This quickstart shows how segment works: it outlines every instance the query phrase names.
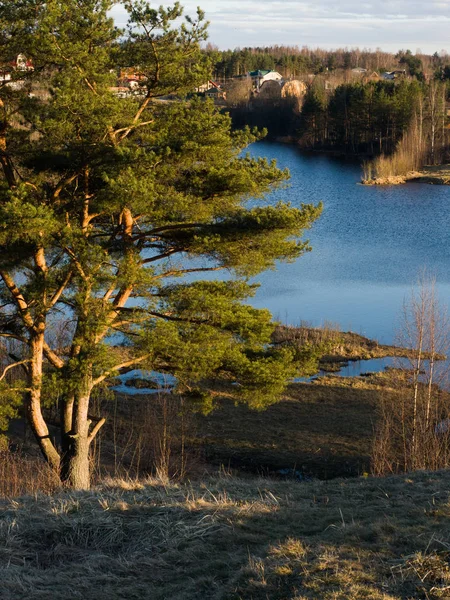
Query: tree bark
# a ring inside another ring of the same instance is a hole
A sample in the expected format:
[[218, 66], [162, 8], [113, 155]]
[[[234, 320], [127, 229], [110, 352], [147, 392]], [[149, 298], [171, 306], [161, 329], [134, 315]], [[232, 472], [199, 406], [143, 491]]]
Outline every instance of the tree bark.
[[[60, 472], [61, 480], [69, 485], [73, 489], [85, 490], [90, 488], [90, 480], [91, 476], [90, 469], [89, 451], [91, 441], [89, 435], [89, 431], [90, 421], [88, 417], [88, 412], [91, 388], [91, 384], [88, 384], [84, 389], [75, 393], [73, 400], [73, 408], [71, 405], [73, 399], [69, 399], [66, 404], [66, 409], [62, 426], [67, 431], [62, 431], [62, 441], [63, 453], [61, 457], [61, 470]], [[69, 421], [69, 415], [73, 409], [72, 424], [72, 428], [68, 431]]]
[[42, 327], [38, 333], [32, 335], [30, 342], [31, 359], [29, 375], [30, 379], [30, 389], [26, 408], [28, 420], [32, 429], [44, 458], [54, 471], [59, 471], [60, 463], [60, 456], [51, 440], [48, 428], [41, 411], [41, 398], [43, 363], [44, 332]]
[[[90, 375], [80, 390], [71, 394], [65, 399], [61, 408], [61, 459], [60, 476], [61, 480], [73, 489], [85, 490], [90, 488], [91, 476], [90, 447], [93, 441], [106, 420], [88, 415], [91, 394], [94, 383]], [[96, 424], [91, 428], [92, 420]]]
[[90, 445], [87, 436], [70, 435], [65, 443], [66, 451], [61, 458], [61, 480], [73, 489], [80, 490], [89, 490], [91, 475], [90, 470], [89, 449]]

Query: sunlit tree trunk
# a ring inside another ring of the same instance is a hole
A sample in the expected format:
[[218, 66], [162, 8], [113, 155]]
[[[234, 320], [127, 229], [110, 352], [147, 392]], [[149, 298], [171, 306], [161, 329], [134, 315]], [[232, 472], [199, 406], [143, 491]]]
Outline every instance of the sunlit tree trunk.
[[54, 471], [58, 471], [60, 466], [60, 457], [50, 437], [50, 433], [41, 411], [41, 394], [42, 388], [43, 364], [44, 327], [40, 326], [39, 331], [31, 336], [30, 347], [30, 353], [29, 382], [30, 388], [26, 405], [28, 422], [37, 441], [40, 449], [45, 459]]
[[75, 392], [74, 396], [67, 401], [64, 428], [68, 427], [70, 418], [69, 411], [72, 411], [72, 428], [64, 435], [63, 440], [64, 451], [61, 458], [61, 479], [75, 489], [89, 489], [90, 485], [90, 469], [89, 452], [91, 443], [94, 436], [90, 435], [90, 429], [91, 421], [88, 415], [90, 400], [90, 396], [92, 389], [92, 378], [88, 375], [78, 390]]

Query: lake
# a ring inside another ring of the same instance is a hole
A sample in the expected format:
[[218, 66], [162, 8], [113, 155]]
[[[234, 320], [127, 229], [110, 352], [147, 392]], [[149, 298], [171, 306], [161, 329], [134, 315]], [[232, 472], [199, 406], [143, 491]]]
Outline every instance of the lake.
[[304, 320], [317, 327], [327, 321], [339, 324], [342, 330], [351, 330], [386, 343], [392, 343], [402, 305], [423, 269], [437, 278], [439, 298], [444, 305], [450, 301], [450, 245], [449, 241], [450, 187], [412, 183], [402, 186], [360, 186], [361, 169], [359, 164], [325, 156], [301, 153], [295, 146], [260, 141], [249, 147], [249, 154], [277, 160], [279, 168], [288, 168], [291, 174], [290, 187], [275, 191], [269, 197], [270, 202], [285, 200], [294, 204], [324, 202], [323, 214], [306, 236], [310, 240], [313, 250], [292, 264], [279, 263], [276, 270], [261, 274], [257, 279], [261, 286], [252, 302], [255, 306], [269, 308], [276, 319], [295, 326]]

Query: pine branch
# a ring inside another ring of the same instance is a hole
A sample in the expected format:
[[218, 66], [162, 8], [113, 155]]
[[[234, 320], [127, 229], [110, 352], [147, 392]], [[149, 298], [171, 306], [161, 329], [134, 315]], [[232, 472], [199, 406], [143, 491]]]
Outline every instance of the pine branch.
[[70, 270], [67, 275], [64, 281], [61, 285], [60, 287], [55, 293], [50, 301], [49, 306], [49, 308], [51, 308], [57, 304], [67, 286], [70, 282], [73, 276], [73, 271]]
[[11, 294], [18, 308], [23, 321], [26, 326], [31, 329], [34, 329], [34, 321], [29, 310], [29, 305], [25, 299], [22, 293], [9, 273], [5, 271], [1, 270], [0, 275]]
[[162, 274], [154, 277], [155, 279], [159, 279], [163, 278], [176, 276], [190, 273], [209, 272], [213, 272], [223, 270], [227, 268], [223, 266], [218, 267], [204, 268], [194, 268], [190, 269], [178, 270], [168, 271]]
[[51, 364], [56, 368], [61, 369], [65, 366], [65, 362], [51, 349], [47, 343], [48, 342], [44, 342], [44, 349], [43, 347], [44, 354]]
[[146, 355], [126, 361], [112, 368], [107, 371], [102, 375], [93, 381], [93, 386], [99, 385], [101, 383], [106, 379], [114, 374], [124, 368], [131, 367], [141, 363], [148, 359], [152, 354], [146, 354]]
[[88, 444], [90, 445], [100, 430], [106, 422], [106, 418], [101, 418], [96, 424], [92, 430], [88, 437]]
[[176, 317], [168, 313], [161, 313], [152, 311], [147, 314], [170, 321], [176, 322], [187, 323], [199, 324], [199, 325], [208, 323], [208, 321], [204, 319], [202, 320], [198, 319], [184, 318], [180, 317]]
[[141, 263], [143, 265], [158, 261], [171, 256], [174, 254], [182, 252], [186, 250], [183, 248], [179, 248], [177, 249], [172, 249], [162, 254], [146, 259], [142, 260]]
[[26, 359], [9, 365], [4, 369], [2, 374], [0, 377], [0, 381], [2, 381], [5, 377], [8, 371], [16, 367], [30, 363], [31, 361], [30, 359]]

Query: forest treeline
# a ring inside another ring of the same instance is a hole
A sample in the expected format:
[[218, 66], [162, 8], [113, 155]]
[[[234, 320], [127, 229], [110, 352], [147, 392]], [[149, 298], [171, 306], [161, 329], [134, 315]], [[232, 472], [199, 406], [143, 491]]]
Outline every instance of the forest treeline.
[[413, 127], [422, 147], [430, 149], [428, 159], [435, 163], [442, 161], [448, 148], [449, 138], [447, 111], [448, 86], [436, 80], [424, 83], [413, 80], [404, 80], [399, 83], [391, 81], [357, 82], [342, 84], [332, 91], [326, 90], [322, 81], [316, 79], [307, 86], [300, 107], [297, 99], [289, 96], [269, 99], [256, 97], [231, 108], [236, 126], [248, 125], [268, 128], [272, 137], [283, 136], [295, 137], [303, 148], [311, 149], [335, 150], [358, 155], [374, 156], [392, 153], [408, 131]]
[[450, 80], [450, 57], [446, 51], [436, 52], [432, 55], [423, 54], [419, 51], [414, 54], [409, 50], [400, 50], [396, 53], [385, 52], [380, 49], [372, 50], [355, 48], [351, 49], [345, 48], [333, 50], [293, 46], [275, 46], [248, 48], [237, 48], [233, 50], [220, 50], [209, 43], [205, 51], [212, 61], [214, 79], [221, 81], [255, 70], [275, 70], [285, 77], [296, 77], [307, 74], [315, 74], [332, 73], [340, 70], [345, 71], [360, 67], [372, 71], [382, 72], [405, 68], [409, 74], [421, 80], [432, 78]]

